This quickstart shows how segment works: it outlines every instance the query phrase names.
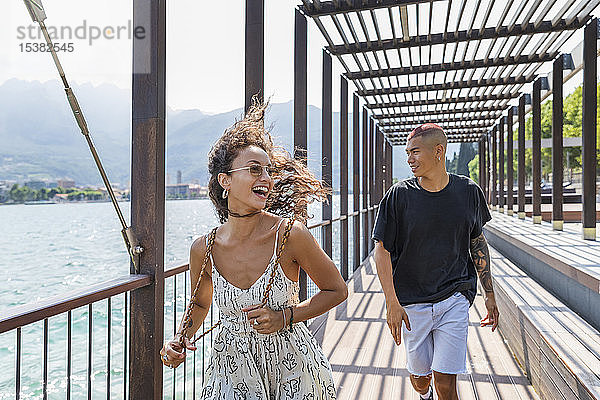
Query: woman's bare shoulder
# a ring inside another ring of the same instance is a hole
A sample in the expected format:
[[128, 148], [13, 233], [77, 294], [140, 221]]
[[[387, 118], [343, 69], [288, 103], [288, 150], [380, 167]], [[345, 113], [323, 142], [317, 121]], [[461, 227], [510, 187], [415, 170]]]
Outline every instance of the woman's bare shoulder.
[[305, 226], [302, 222], [295, 220], [291, 229], [289, 238], [291, 242], [295, 245], [301, 246], [313, 241], [313, 237], [306, 225]]
[[207, 235], [203, 235], [194, 240], [192, 244], [190, 249], [191, 255], [197, 256], [199, 255], [203, 255], [205, 252], [207, 247], [206, 245], [206, 241], [208, 234]]

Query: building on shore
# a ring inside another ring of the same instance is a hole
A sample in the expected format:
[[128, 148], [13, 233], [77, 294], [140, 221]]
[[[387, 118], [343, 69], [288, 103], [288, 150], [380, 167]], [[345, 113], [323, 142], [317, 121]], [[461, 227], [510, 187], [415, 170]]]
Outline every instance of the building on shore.
[[57, 184], [58, 186], [66, 189], [67, 188], [75, 188], [75, 181], [71, 179], [66, 178], [64, 179], [59, 179], [57, 180]]
[[167, 199], [187, 199], [207, 197], [208, 192], [206, 187], [204, 187], [198, 184], [188, 183], [182, 183], [178, 184], [167, 184], [165, 188], [165, 194]]

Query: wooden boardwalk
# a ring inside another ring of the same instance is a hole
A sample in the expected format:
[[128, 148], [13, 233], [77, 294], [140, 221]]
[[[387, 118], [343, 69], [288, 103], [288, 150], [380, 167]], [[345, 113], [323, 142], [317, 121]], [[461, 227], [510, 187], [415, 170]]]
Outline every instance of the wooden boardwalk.
[[[385, 320], [385, 301], [375, 270], [373, 258], [369, 257], [349, 281], [349, 297], [343, 304], [312, 322], [311, 329], [320, 343], [332, 366], [339, 399], [378, 400], [388, 399], [398, 400], [419, 398], [409, 382], [409, 374], [405, 367], [405, 357], [404, 346], [395, 346]], [[459, 394], [461, 400], [484, 400], [501, 399], [505, 400], [538, 399], [537, 395], [510, 351], [499, 332], [492, 333], [490, 329], [479, 327], [479, 321], [486, 314], [482, 296], [478, 295], [470, 313], [468, 352], [468, 374], [458, 376]]]

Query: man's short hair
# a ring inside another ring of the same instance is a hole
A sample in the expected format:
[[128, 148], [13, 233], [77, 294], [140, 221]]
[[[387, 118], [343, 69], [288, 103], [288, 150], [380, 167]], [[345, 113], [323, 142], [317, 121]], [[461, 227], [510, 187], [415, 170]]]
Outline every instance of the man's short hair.
[[439, 138], [439, 143], [434, 144], [442, 144], [445, 148], [447, 144], [447, 137], [444, 131], [441, 127], [436, 124], [432, 123], [426, 123], [419, 126], [412, 131], [407, 137], [407, 141], [417, 137], [430, 138]]

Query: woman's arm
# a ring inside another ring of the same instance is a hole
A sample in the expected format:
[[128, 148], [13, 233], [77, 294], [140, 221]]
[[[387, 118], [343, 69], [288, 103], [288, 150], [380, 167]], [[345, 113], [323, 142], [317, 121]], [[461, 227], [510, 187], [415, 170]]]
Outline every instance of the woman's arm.
[[[208, 313], [212, 300], [212, 281], [210, 260], [208, 260], [201, 282], [195, 297], [194, 304], [190, 318], [187, 323], [189, 328], [186, 331], [186, 349], [193, 350], [197, 349], [189, 340], [201, 326]], [[195, 241], [191, 246], [189, 266], [190, 272], [191, 293], [193, 294], [200, 276], [202, 265], [206, 251], [206, 237], [204, 236]], [[183, 317], [177, 332], [174, 338], [165, 343], [161, 352], [161, 356], [167, 354], [170, 366], [176, 367], [184, 361], [186, 353], [180, 344], [180, 334], [183, 322]], [[191, 306], [188, 303], [185, 312]]]
[[[187, 329], [186, 336], [191, 339], [194, 334], [201, 326], [208, 313], [212, 302], [213, 288], [212, 283], [211, 264], [209, 258], [200, 285], [196, 294], [196, 298], [191, 300], [195, 302], [189, 322], [188, 323], [189, 328]], [[206, 237], [202, 237], [193, 242], [190, 252], [190, 260], [189, 264], [190, 274], [191, 293], [193, 294], [200, 276], [202, 265], [206, 252]], [[183, 318], [179, 326], [178, 332], [181, 332], [181, 328], [183, 323]], [[187, 303], [187, 308], [191, 305]]]
[[[293, 313], [293, 321], [298, 322], [307, 320], [323, 314], [343, 301], [347, 298], [347, 286], [333, 262], [321, 248], [305, 226], [299, 222], [295, 222], [292, 228], [280, 261], [286, 260], [281, 264], [294, 263], [296, 277], [301, 267], [320, 289], [318, 293], [295, 307]], [[252, 325], [257, 332], [267, 334], [278, 331], [288, 325], [292, 314], [292, 310], [275, 311], [255, 305], [242, 310], [248, 313], [248, 319], [252, 324], [257, 319], [258, 325]]]
[[[321, 315], [344, 301], [348, 296], [347, 286], [334, 263], [319, 245], [307, 228], [301, 222], [295, 222], [289, 237], [288, 248], [293, 261], [303, 269], [320, 290], [315, 295], [299, 304], [294, 309], [294, 322], [304, 321]], [[287, 316], [289, 321], [290, 313], [288, 312]]]

